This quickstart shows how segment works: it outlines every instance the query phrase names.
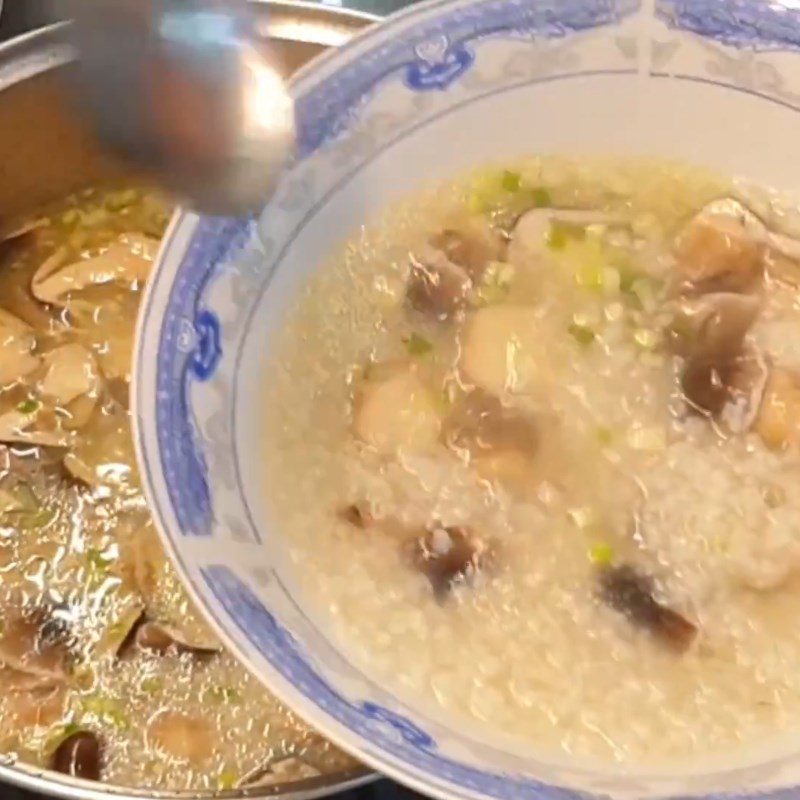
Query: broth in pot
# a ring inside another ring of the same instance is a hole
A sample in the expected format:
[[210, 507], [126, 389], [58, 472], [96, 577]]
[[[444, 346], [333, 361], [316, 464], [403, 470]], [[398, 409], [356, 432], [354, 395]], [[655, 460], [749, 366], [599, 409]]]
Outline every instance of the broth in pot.
[[170, 212], [164, 200], [149, 191], [128, 187], [114, 190], [89, 189], [30, 216], [0, 227], [0, 755], [80, 777], [151, 790], [213, 790], [278, 783], [356, 767], [356, 763], [310, 729], [264, 690], [223, 648], [193, 609], [161, 547], [143, 498], [133, 453], [128, 402], [132, 340], [141, 293]]

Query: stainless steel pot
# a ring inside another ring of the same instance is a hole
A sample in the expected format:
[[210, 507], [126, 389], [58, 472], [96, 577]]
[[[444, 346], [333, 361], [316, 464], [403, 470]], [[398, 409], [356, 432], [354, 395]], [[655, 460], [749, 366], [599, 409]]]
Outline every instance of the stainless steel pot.
[[[86, 186], [124, 177], [124, 169], [101, 155], [91, 137], [63, 97], [62, 75], [71, 60], [71, 52], [62, 39], [62, 25], [58, 24], [21, 36], [0, 46], [0, 217], [19, 214]], [[0, 797], [4, 796], [2, 783], [13, 784], [35, 792], [73, 800], [97, 800], [147, 798], [151, 800], [199, 800], [203, 798], [279, 797], [285, 800], [323, 797], [373, 780], [376, 776], [366, 768], [262, 788], [215, 793], [159, 793], [85, 782], [21, 764], [3, 764], [0, 758]], [[370, 15], [296, 2], [252, 1], [264, 30], [276, 41], [289, 73], [323, 50], [340, 44], [376, 19]]]

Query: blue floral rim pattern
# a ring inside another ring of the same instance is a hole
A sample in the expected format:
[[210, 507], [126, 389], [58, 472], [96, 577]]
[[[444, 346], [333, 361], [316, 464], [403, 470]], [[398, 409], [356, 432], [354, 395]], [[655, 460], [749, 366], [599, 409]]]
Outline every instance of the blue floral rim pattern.
[[692, 32], [707, 38], [738, 48], [752, 48], [758, 50], [784, 50], [797, 51], [800, 47], [800, 10], [785, 3], [771, 2], [767, 0], [656, 0], [656, 11], [659, 18], [671, 27]]

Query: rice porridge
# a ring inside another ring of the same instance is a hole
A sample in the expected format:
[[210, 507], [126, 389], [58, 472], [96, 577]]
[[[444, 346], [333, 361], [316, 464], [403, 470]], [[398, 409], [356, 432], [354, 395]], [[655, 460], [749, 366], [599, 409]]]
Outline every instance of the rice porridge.
[[359, 666], [416, 702], [550, 751], [649, 764], [722, 751], [791, 729], [800, 716], [800, 641], [793, 624], [800, 597], [800, 502], [793, 497], [800, 475], [800, 216], [786, 199], [679, 163], [533, 158], [512, 165], [486, 169], [414, 199], [362, 233], [303, 288], [286, 322], [268, 381], [265, 432], [269, 497], [303, 591]]

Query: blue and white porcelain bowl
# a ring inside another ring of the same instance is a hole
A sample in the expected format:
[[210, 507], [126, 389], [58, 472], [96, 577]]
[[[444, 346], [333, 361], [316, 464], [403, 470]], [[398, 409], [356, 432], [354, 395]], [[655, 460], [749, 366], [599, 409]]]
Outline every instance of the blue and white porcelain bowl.
[[274, 198], [258, 219], [209, 219], [182, 212], [172, 224], [150, 286], [138, 337], [135, 394], [138, 453], [155, 518], [193, 595], [234, 653], [270, 688], [323, 732], [372, 766], [428, 794], [444, 798], [569, 799], [595, 795], [623, 798], [664, 796], [799, 797], [800, 785], [800, 743], [680, 772], [639, 772], [550, 763], [478, 741], [456, 724], [446, 725], [394, 696], [356, 669], [328, 636], [324, 623], [304, 608], [284, 556], [281, 532], [265, 524], [260, 411], [265, 368], [282, 314], [303, 281], [363, 223], [376, 218], [386, 206], [422, 185], [491, 160], [538, 152], [645, 154], [682, 158], [782, 188], [800, 187], [800, 159], [794, 157], [800, 131], [800, 2], [755, 0], [437, 0], [408, 10], [316, 62], [293, 82], [300, 150]]

